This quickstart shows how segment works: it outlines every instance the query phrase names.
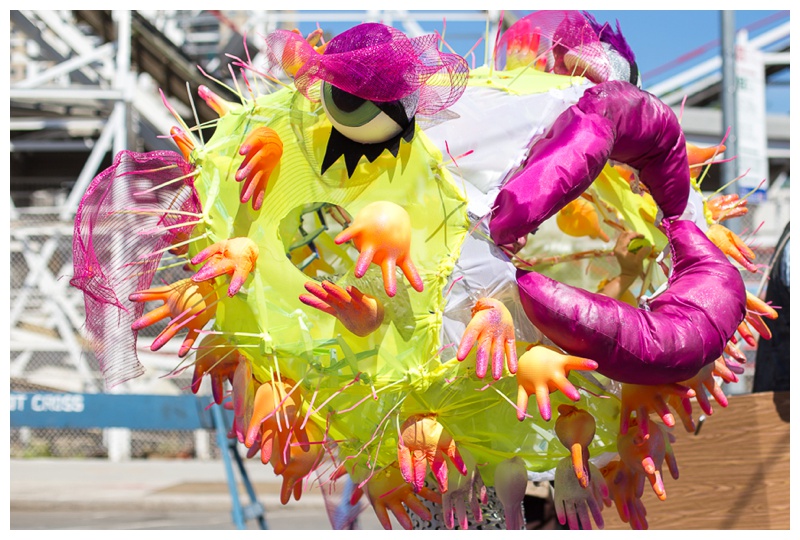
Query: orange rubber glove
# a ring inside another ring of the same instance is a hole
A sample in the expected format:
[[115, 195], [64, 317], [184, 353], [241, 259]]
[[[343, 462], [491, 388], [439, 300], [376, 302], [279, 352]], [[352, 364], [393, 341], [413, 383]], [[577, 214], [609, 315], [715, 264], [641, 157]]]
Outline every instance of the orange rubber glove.
[[190, 159], [191, 154], [195, 147], [194, 142], [191, 137], [186, 134], [183, 130], [176, 126], [173, 126], [170, 130], [170, 135], [186, 161]]
[[[273, 465], [277, 474], [281, 473], [289, 459], [287, 446], [287, 442], [292, 435], [307, 451], [309, 439], [305, 429], [300, 429], [299, 425], [302, 420], [300, 413], [302, 405], [302, 396], [298, 388], [290, 393], [295, 382], [287, 381], [272, 381], [259, 385], [255, 392], [253, 407], [246, 433], [244, 443], [247, 448], [251, 448], [258, 442], [261, 449], [261, 461], [265, 464], [271, 461], [275, 461]], [[273, 453], [278, 454], [277, 459], [272, 460]]]
[[199, 390], [202, 378], [207, 374], [211, 380], [212, 395], [216, 404], [221, 404], [224, 397], [223, 389], [224, 381], [227, 380], [232, 383], [235, 370], [239, 362], [240, 355], [234, 346], [229, 343], [221, 334], [209, 334], [203, 338], [197, 348], [191, 387], [192, 392], [196, 395]]
[[240, 200], [243, 204], [248, 202], [252, 197], [252, 208], [257, 211], [261, 208], [270, 176], [279, 163], [283, 152], [283, 143], [276, 131], [268, 127], [260, 127], [248, 134], [244, 142], [239, 149], [239, 154], [245, 157], [235, 175], [235, 181], [243, 183]]
[[295, 500], [300, 500], [303, 488], [303, 481], [319, 464], [323, 456], [323, 445], [319, 444], [322, 440], [322, 433], [311, 421], [305, 426], [314, 443], [304, 451], [294, 435], [291, 436], [290, 455], [287, 464], [278, 471], [279, 458], [280, 452], [273, 452], [271, 462], [277, 475], [283, 476], [280, 495], [281, 504], [286, 505], [293, 494]]
[[330, 281], [323, 281], [320, 285], [313, 281], [305, 282], [305, 288], [311, 295], [303, 294], [299, 296], [300, 301], [307, 305], [337, 318], [349, 331], [358, 336], [364, 337], [378, 329], [384, 320], [384, 309], [380, 301], [368, 295], [364, 294], [354, 286], [348, 286], [344, 289]]
[[750, 292], [746, 292], [746, 312], [745, 319], [739, 326], [737, 330], [742, 338], [751, 346], [756, 346], [756, 341], [752, 333], [751, 327], [759, 334], [762, 339], [771, 339], [772, 333], [765, 323], [762, 317], [766, 317], [770, 319], [776, 319], [778, 316], [778, 312], [768, 304]]
[[221, 117], [225, 116], [228, 113], [239, 106], [222, 98], [209, 89], [206, 85], [200, 85], [197, 90], [198, 94], [206, 103], [214, 111]]
[[757, 267], [752, 263], [755, 259], [755, 254], [744, 242], [739, 236], [722, 225], [716, 223], [711, 225], [706, 233], [707, 237], [724, 253], [728, 256], [732, 258], [750, 272], [757, 272]]
[[728, 363], [725, 358], [722, 356], [715, 361], [714, 366], [713, 375], [717, 376], [723, 379], [724, 382], [729, 383], [734, 383], [739, 381], [737, 374], [738, 375], [743, 374], [745, 370], [743, 366]]
[[707, 207], [711, 213], [712, 220], [718, 223], [728, 219], [744, 216], [748, 213], [747, 203], [747, 199], [740, 199], [738, 194], [730, 194], [726, 195], [721, 195], [707, 201]]
[[558, 407], [559, 416], [555, 424], [555, 432], [560, 442], [570, 451], [575, 476], [581, 488], [586, 488], [590, 485], [589, 452], [588, 448], [594, 437], [596, 429], [596, 422], [593, 416], [588, 411], [569, 405], [563, 404]]
[[700, 175], [702, 170], [706, 167], [710, 165], [709, 160], [712, 160], [715, 156], [720, 155], [726, 150], [726, 146], [721, 144], [716, 146], [708, 147], [699, 147], [691, 143], [686, 143], [687, 158], [689, 169], [691, 179], [696, 180]]
[[438, 483], [441, 493], [445, 493], [448, 489], [448, 472], [445, 457], [449, 458], [461, 475], [466, 475], [467, 469], [452, 437], [436, 419], [435, 415], [415, 415], [410, 417], [402, 424], [398, 444], [398, 461], [401, 473], [406, 482], [410, 483], [417, 494], [423, 489], [428, 465], [429, 465]]
[[602, 230], [597, 211], [592, 203], [580, 197], [566, 204], [557, 214], [556, 219], [557, 225], [561, 231], [568, 235], [575, 237], [580, 237], [587, 236], [594, 239], [599, 239], [605, 242], [609, 241], [608, 235]]
[[386, 292], [391, 298], [396, 294], [397, 288], [395, 269], [399, 266], [413, 288], [419, 292], [423, 291], [424, 285], [410, 257], [411, 233], [411, 225], [410, 218], [406, 210], [393, 202], [378, 201], [369, 204], [359, 211], [350, 227], [338, 234], [334, 241], [339, 245], [352, 239], [360, 254], [355, 266], [354, 275], [358, 278], [363, 277], [369, 266], [373, 262], [381, 267]]
[[[666, 493], [662, 476], [662, 466], [665, 459], [673, 478], [677, 479], [678, 475], [677, 465], [671, 447], [667, 444], [667, 440], [661, 428], [651, 420], [647, 419], [648, 426], [645, 436], [641, 430], [633, 430], [629, 433], [618, 435], [617, 446], [620, 457], [627, 467], [640, 476], [646, 477], [650, 482], [652, 489], [660, 500], [666, 500]], [[637, 494], [642, 492], [641, 486], [637, 486]]]
[[137, 331], [142, 329], [166, 318], [173, 319], [156, 338], [151, 345], [151, 351], [157, 351], [183, 328], [187, 328], [188, 332], [178, 352], [179, 357], [185, 356], [199, 336], [199, 332], [213, 317], [216, 309], [215, 304], [217, 297], [212, 285], [205, 283], [196, 283], [187, 278], [169, 285], [135, 292], [129, 295], [129, 300], [134, 302], [163, 301], [163, 305], [147, 313], [132, 323], [131, 329]]
[[637, 493], [637, 486], [643, 485], [643, 478], [638, 477], [636, 473], [632, 471], [620, 460], [613, 460], [600, 470], [606, 482], [610, 496], [610, 500], [606, 501], [606, 506], [614, 504], [622, 521], [629, 524], [633, 530], [648, 530], [648, 524], [646, 518], [646, 510], [641, 499], [642, 493]]
[[727, 407], [728, 401], [721, 387], [714, 378], [715, 363], [711, 363], [701, 368], [697, 375], [686, 381], [678, 383], [694, 390], [696, 395], [695, 396], [700, 407], [707, 415], [713, 414], [713, 409], [709, 400], [708, 396], [711, 395], [721, 407]]
[[462, 361], [466, 358], [477, 341], [478, 345], [476, 355], [476, 376], [482, 378], [486, 375], [489, 357], [492, 361], [492, 376], [496, 381], [502, 377], [504, 355], [506, 359], [509, 372], [513, 374], [517, 373], [517, 359], [513, 320], [508, 310], [501, 301], [490, 298], [480, 298], [472, 309], [472, 318], [466, 328], [457, 352], [457, 360]]
[[238, 237], [218, 242], [204, 249], [191, 259], [192, 264], [196, 265], [206, 261], [206, 263], [191, 279], [196, 282], [200, 282], [212, 279], [225, 274], [231, 275], [231, 279], [227, 296], [232, 297], [239, 291], [249, 274], [254, 270], [258, 256], [258, 248], [254, 241], [246, 237]]
[[726, 345], [724, 352], [730, 356], [734, 360], [744, 365], [747, 361], [746, 357], [737, 346], [733, 344], [730, 340]]
[[[671, 427], [675, 426], [675, 420], [667, 405], [666, 401], [669, 396], [675, 395], [681, 398], [689, 398], [694, 397], [695, 393], [692, 389], [676, 384], [654, 385], [639, 385], [622, 383], [620, 421], [620, 434], [627, 434], [631, 420], [632, 413], [636, 411], [636, 418], [641, 419], [648, 418], [651, 411], [660, 416], [665, 425]], [[649, 422], [639, 422], [643, 437], [648, 434]]]
[[[413, 525], [407, 512], [406, 507], [424, 520], [431, 520], [432, 516], [429, 510], [417, 497], [409, 484], [405, 482], [397, 466], [393, 464], [374, 474], [366, 484], [367, 494], [380, 523], [387, 531], [392, 529], [391, 522], [388, 514], [389, 510], [394, 514], [397, 520], [404, 529], [411, 530]], [[442, 496], [427, 487], [422, 487], [417, 493], [422, 497], [436, 504], [442, 504]]]
[[549, 394], [555, 390], [559, 390], [575, 402], [581, 398], [578, 391], [567, 378], [571, 369], [582, 370], [595, 370], [599, 364], [591, 360], [565, 354], [552, 347], [543, 345], [535, 345], [520, 356], [516, 375], [518, 384], [517, 411], [517, 416], [520, 421], [524, 420], [529, 396], [535, 394], [540, 413], [544, 420], [549, 421], [551, 417], [551, 408]]

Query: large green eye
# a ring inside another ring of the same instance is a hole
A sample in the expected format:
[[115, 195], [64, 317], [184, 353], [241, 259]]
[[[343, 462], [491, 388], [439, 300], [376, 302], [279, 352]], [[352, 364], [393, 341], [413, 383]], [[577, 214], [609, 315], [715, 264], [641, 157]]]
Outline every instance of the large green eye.
[[321, 103], [329, 119], [333, 125], [342, 135], [356, 142], [364, 144], [372, 144], [384, 142], [396, 136], [402, 131], [402, 127], [373, 103], [345, 92], [329, 84], [323, 82], [321, 89]]

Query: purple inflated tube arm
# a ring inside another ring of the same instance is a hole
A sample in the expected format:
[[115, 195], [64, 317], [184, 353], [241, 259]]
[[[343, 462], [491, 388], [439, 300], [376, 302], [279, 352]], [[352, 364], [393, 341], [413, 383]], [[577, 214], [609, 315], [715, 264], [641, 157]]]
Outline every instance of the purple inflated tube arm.
[[666, 218], [678, 217], [684, 212], [691, 187], [684, 137], [674, 112], [657, 98], [629, 83], [621, 81], [608, 81], [587, 90], [579, 101], [560, 115], [545, 137], [535, 143], [522, 170], [508, 181], [498, 194], [490, 227], [492, 237], [498, 245], [509, 244], [537, 229], [542, 223], [584, 192], [600, 173], [609, 159], [625, 163], [639, 170], [639, 178], [649, 191]]

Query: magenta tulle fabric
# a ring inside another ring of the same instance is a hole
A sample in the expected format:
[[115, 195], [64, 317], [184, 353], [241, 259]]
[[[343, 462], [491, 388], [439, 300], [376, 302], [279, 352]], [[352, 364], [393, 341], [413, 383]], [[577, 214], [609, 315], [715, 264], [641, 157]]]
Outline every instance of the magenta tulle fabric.
[[69, 283], [84, 292], [86, 312], [86, 331], [107, 384], [111, 387], [142, 374], [143, 369], [136, 355], [136, 333], [131, 331], [131, 323], [142, 315], [145, 305], [127, 300], [130, 293], [149, 287], [162, 256], [159, 251], [171, 245], [180, 234], [191, 232], [191, 226], [183, 227], [178, 225], [197, 218], [171, 211], [200, 213], [201, 205], [189, 178], [175, 182], [169, 182], [192, 172], [192, 167], [178, 153], [167, 151], [140, 153], [122, 151], [116, 156], [113, 165], [94, 178], [82, 199], [76, 215], [73, 244], [74, 274]]
[[639, 384], [662, 384], [682, 381], [692, 377], [705, 365], [720, 357], [727, 342], [745, 315], [745, 289], [740, 273], [693, 222], [682, 220], [664, 220], [663, 225], [670, 244], [674, 266], [666, 291], [649, 302], [649, 311], [638, 309], [609, 297], [565, 285], [534, 272], [519, 271], [517, 276], [523, 308], [530, 319], [545, 335], [570, 354], [595, 360], [599, 365], [597, 372], [621, 382]]
[[468, 77], [468, 65], [463, 58], [455, 54], [440, 52], [437, 47], [439, 39], [434, 33], [410, 39], [399, 30], [379, 23], [364, 23], [345, 31], [330, 40], [323, 54], [317, 53], [300, 34], [286, 30], [278, 30], [267, 36], [268, 54], [271, 64], [290, 72], [295, 69], [294, 77], [295, 87], [307, 97], [312, 98], [311, 88], [317, 81], [325, 81], [351, 94], [367, 100], [385, 102], [399, 100], [419, 91], [416, 114], [432, 115], [452, 105], [464, 92]]
[[691, 188], [684, 136], [674, 112], [657, 98], [627, 82], [611, 81], [599, 84], [587, 90], [578, 103], [562, 113], [544, 138], [536, 142], [523, 169], [500, 190], [495, 202], [495, 209], [490, 226], [492, 237], [498, 245], [513, 243], [516, 239], [536, 230], [542, 223], [587, 189], [610, 159], [625, 163], [639, 170], [639, 178], [646, 186], [666, 218], [678, 217], [684, 212]]

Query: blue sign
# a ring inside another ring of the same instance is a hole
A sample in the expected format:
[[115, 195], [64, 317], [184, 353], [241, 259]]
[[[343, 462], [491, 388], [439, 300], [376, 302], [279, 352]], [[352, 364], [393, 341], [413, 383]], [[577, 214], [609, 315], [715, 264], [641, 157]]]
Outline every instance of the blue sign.
[[749, 204], [761, 204], [767, 202], [767, 192], [765, 188], [759, 188], [755, 190], [751, 188], [743, 186], [739, 186], [738, 195], [743, 199], [746, 195]]
[[112, 394], [34, 393], [12, 392], [10, 406], [11, 427], [55, 428], [78, 429], [119, 427], [137, 430], [181, 430], [214, 429], [214, 424], [208, 404], [210, 398], [200, 398], [193, 395], [170, 396], [156, 395]]

